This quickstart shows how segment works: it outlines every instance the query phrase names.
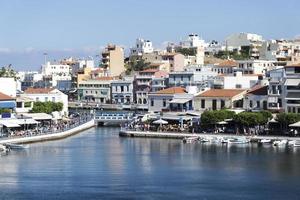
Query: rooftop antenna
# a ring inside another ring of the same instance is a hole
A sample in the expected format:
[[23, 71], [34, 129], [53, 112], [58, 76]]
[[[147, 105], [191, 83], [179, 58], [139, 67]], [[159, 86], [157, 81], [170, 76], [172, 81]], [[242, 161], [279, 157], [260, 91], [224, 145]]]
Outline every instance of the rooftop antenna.
[[43, 52], [44, 58], [44, 62], [46, 65], [47, 59], [47, 55], [49, 55], [45, 52], [44, 54]]

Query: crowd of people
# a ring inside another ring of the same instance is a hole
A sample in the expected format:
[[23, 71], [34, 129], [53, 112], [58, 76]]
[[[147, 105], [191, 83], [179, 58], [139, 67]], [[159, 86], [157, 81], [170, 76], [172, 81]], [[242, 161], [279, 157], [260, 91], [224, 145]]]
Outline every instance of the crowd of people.
[[87, 114], [82, 114], [82, 115], [75, 117], [55, 121], [44, 121], [39, 123], [35, 125], [31, 125], [14, 129], [8, 128], [0, 135], [3, 137], [26, 137], [39, 135], [50, 134], [66, 131], [73, 128], [78, 126], [92, 119], [92, 116]]

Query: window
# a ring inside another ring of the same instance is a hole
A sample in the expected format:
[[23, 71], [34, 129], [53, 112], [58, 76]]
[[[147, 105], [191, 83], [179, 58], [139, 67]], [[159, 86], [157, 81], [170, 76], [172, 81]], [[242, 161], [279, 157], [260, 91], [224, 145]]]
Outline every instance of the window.
[[163, 107], [166, 107], [166, 99], [163, 99]]
[[236, 88], [242, 88], [242, 85], [240, 84], [236, 84]]
[[52, 97], [52, 102], [55, 102], [55, 97]]
[[257, 101], [256, 104], [257, 104], [257, 108], [260, 108], [260, 101]]
[[22, 108], [22, 102], [17, 102], [16, 105], [17, 108]]
[[253, 103], [251, 99], [249, 103], [250, 108], [254, 107], [253, 106]]
[[215, 99], [213, 100], [212, 101], [212, 109], [215, 110], [217, 109], [217, 100]]
[[205, 107], [205, 100], [203, 98], [201, 101], [201, 108], [204, 109]]
[[181, 76], [181, 81], [183, 81], [183, 76]]
[[45, 97], [45, 101], [48, 101], [48, 97]]
[[124, 86], [121, 86], [121, 92], [124, 92]]
[[299, 67], [295, 67], [295, 73], [300, 73], [300, 68]]
[[154, 101], [155, 100], [151, 99], [151, 104], [152, 108], [154, 105]]
[[221, 100], [221, 109], [225, 108], [225, 101], [223, 100]]

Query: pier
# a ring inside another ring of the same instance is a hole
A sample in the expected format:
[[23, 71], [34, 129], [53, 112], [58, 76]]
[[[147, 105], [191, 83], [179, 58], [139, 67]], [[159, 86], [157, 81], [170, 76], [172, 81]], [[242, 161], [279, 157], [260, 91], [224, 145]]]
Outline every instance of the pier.
[[95, 126], [95, 122], [92, 118], [92, 120], [86, 122], [74, 128], [61, 132], [57, 133], [53, 133], [42, 135], [33, 136], [16, 138], [9, 138], [1, 140], [0, 139], [0, 144], [10, 143], [15, 144], [21, 144], [38, 142], [54, 140], [62, 139], [70, 136], [85, 130], [91, 128]]
[[300, 139], [298, 138], [293, 137], [277, 136], [256, 136], [258, 135], [253, 136], [229, 134], [224, 134], [204, 133], [190, 133], [170, 132], [161, 132], [145, 131], [141, 131], [129, 130], [121, 129], [119, 133], [120, 138], [121, 137], [136, 137], [153, 138], [157, 138], [176, 139], [180, 139], [182, 140], [186, 138], [209, 138], [214, 137], [218, 139], [221, 139], [225, 137], [246, 138], [250, 139], [251, 142], [256, 142], [263, 139], [278, 140], [287, 140]]

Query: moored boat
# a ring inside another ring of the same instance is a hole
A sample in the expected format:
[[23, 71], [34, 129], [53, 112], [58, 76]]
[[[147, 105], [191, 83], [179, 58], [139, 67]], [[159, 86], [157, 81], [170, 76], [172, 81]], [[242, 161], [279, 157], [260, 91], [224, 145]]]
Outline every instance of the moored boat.
[[273, 142], [273, 145], [276, 146], [284, 147], [285, 146], [288, 144], [288, 140], [277, 140]]
[[184, 143], [191, 143], [196, 141], [200, 138], [197, 136], [193, 136], [189, 137], [185, 137], [183, 140]]
[[22, 145], [10, 143], [6, 143], [2, 145], [9, 149], [14, 150], [21, 150], [26, 149], [30, 146], [26, 145]]
[[272, 140], [270, 139], [261, 139], [259, 142], [259, 143], [264, 144], [268, 144], [272, 143]]
[[244, 138], [233, 138], [235, 139], [230, 139], [228, 140], [228, 144], [246, 144], [250, 142], [248, 139]]

